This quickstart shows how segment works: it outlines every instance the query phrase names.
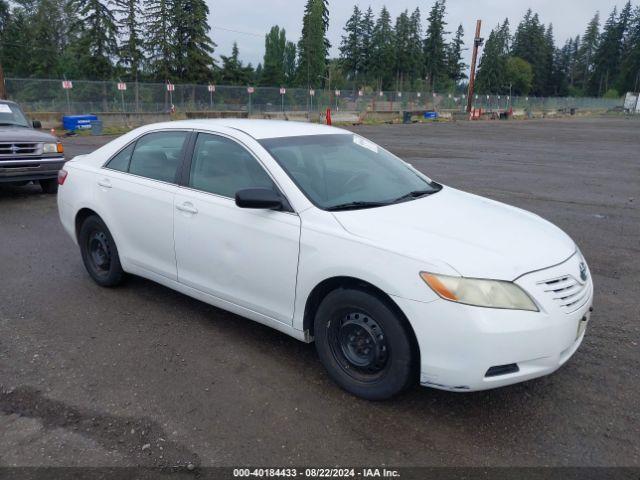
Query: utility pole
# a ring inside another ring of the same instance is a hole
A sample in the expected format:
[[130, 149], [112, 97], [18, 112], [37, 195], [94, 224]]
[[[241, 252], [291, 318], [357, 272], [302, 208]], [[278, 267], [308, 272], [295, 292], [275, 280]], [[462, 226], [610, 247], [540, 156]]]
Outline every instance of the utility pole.
[[474, 92], [475, 75], [476, 71], [477, 56], [479, 47], [483, 44], [483, 38], [480, 37], [481, 26], [482, 20], [477, 20], [474, 42], [474, 45], [472, 58], [471, 69], [469, 79], [469, 87], [467, 101], [467, 113], [470, 113], [472, 108], [472, 99]]

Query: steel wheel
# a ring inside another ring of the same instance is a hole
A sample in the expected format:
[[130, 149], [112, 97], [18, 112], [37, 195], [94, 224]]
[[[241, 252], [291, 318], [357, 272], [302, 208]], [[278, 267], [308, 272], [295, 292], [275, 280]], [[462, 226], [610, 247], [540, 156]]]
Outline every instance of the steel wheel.
[[107, 227], [104, 223], [98, 216], [92, 215], [85, 219], [81, 226], [78, 236], [78, 242], [80, 246], [83, 262], [89, 274], [99, 285], [107, 287], [115, 286], [121, 283], [124, 277], [124, 272], [121, 266], [117, 248], [113, 238]]
[[389, 348], [383, 328], [370, 314], [360, 311], [350, 310], [342, 313], [331, 322], [329, 336], [331, 351], [336, 361], [348, 375], [362, 382], [376, 381], [388, 365], [389, 353]]
[[111, 263], [111, 251], [106, 234], [101, 231], [94, 231], [89, 237], [88, 251], [93, 266], [97, 273], [105, 273], [109, 272]]

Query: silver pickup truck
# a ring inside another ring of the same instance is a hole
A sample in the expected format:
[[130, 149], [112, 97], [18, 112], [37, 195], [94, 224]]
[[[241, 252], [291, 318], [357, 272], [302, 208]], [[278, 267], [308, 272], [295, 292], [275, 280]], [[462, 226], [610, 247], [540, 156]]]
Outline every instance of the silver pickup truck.
[[31, 182], [38, 182], [45, 193], [57, 193], [57, 176], [65, 161], [64, 152], [62, 144], [55, 136], [39, 130], [42, 125], [37, 121], [29, 122], [17, 103], [0, 99], [0, 183], [8, 183], [16, 185], [25, 185]]

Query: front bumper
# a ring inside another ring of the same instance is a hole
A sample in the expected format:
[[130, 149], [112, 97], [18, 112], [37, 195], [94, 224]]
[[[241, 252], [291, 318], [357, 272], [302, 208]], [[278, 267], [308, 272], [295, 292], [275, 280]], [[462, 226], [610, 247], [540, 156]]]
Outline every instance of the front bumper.
[[[580, 260], [576, 255], [563, 264], [526, 275], [515, 281], [535, 299], [540, 311], [536, 312], [475, 307], [442, 300], [425, 303], [396, 297], [394, 298], [409, 320], [415, 332], [420, 350], [421, 364], [420, 383], [425, 386], [454, 391], [472, 391], [489, 389], [524, 381], [553, 373], [573, 355], [582, 342], [591, 311], [593, 295], [593, 286], [590, 277], [579, 285], [581, 294], [577, 303], [567, 308], [559, 298], [562, 294], [547, 291], [546, 281], [574, 274]], [[496, 371], [505, 373], [495, 375], [490, 372], [491, 367], [511, 367]]]
[[59, 170], [61, 169], [66, 161], [64, 157], [32, 157], [34, 158], [4, 159], [0, 159], [0, 183], [7, 182], [15, 182], [40, 180], [56, 178]]

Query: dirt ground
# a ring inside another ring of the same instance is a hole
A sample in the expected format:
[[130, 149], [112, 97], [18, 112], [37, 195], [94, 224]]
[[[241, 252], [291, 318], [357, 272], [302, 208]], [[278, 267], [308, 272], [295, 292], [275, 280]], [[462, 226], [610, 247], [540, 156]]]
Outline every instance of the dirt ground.
[[[488, 466], [640, 466], [640, 121], [631, 118], [584, 119], [365, 126], [352, 128], [404, 158], [437, 181], [533, 211], [560, 226], [576, 240], [590, 264], [595, 284], [595, 311], [583, 346], [564, 367], [550, 377], [482, 393], [450, 393], [418, 387], [389, 402], [371, 403], [349, 396], [333, 384], [320, 366], [313, 345], [303, 344], [275, 331], [138, 278], [113, 291], [96, 286], [85, 273], [79, 253], [58, 222], [55, 197], [41, 194], [37, 187], [0, 188], [0, 465], [117, 466], [137, 465], [272, 466], [303, 465]], [[68, 154], [86, 153], [109, 139], [86, 137], [66, 140]]]

